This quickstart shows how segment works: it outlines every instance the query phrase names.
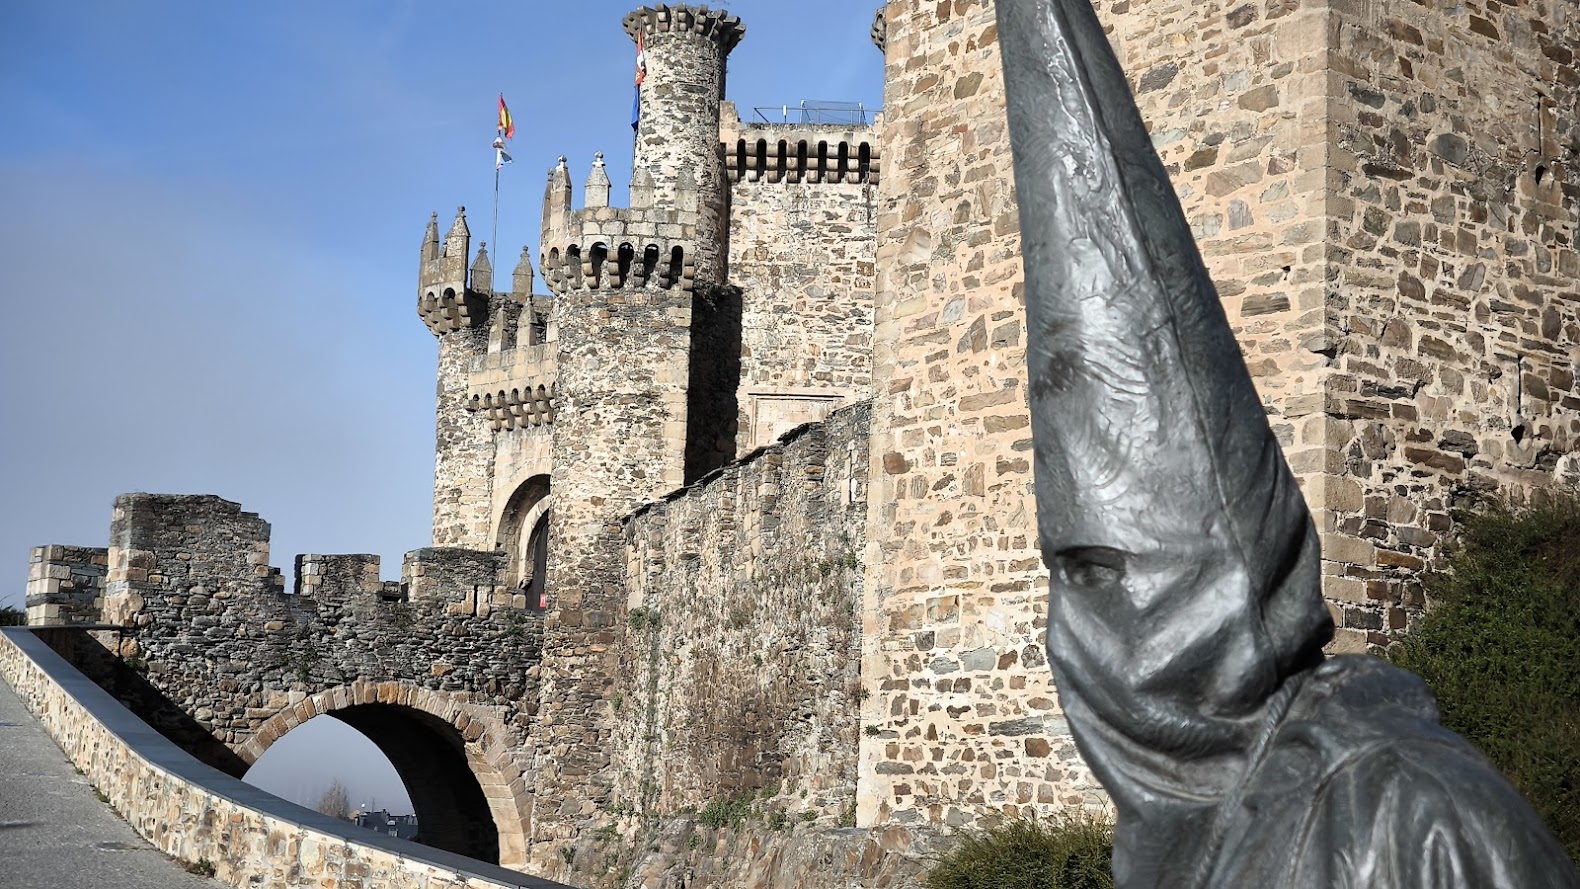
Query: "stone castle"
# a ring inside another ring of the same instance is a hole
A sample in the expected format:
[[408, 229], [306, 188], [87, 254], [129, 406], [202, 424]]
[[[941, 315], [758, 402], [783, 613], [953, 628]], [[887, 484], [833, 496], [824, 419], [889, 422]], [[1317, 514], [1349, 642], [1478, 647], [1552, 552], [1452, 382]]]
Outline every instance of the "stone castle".
[[[610, 177], [597, 157], [577, 205], [563, 158], [546, 185], [537, 289], [528, 250], [503, 290], [459, 212], [443, 239], [433, 218], [421, 246], [417, 312], [438, 340], [433, 546], [407, 555], [400, 582], [381, 581], [376, 556], [299, 556], [292, 593], [269, 563], [267, 524], [219, 498], [127, 495], [117, 501], [108, 548], [42, 547], [34, 552], [29, 620], [124, 626], [113, 660], [77, 645], [72, 656], [164, 732], [234, 773], [305, 718], [333, 712], [377, 741], [404, 776], [430, 844], [581, 885], [900, 885], [915, 868], [906, 855], [945, 829], [997, 816], [1101, 801], [1064, 727], [1041, 647], [1046, 573], [1036, 552], [1017, 219], [992, 0], [891, 0], [872, 26], [885, 62], [884, 114], [860, 125], [742, 123], [724, 94], [725, 66], [746, 28], [729, 13], [661, 4], [624, 18], [647, 58], [628, 208], [610, 207]], [[1461, 497], [1493, 493], [1525, 499], [1580, 479], [1580, 248], [1580, 14], [1569, 0], [1253, 0], [1244, 4], [1101, 0], [1097, 2], [1320, 530], [1336, 651], [1366, 651], [1406, 631], [1424, 603], [1414, 578], [1436, 555]], [[700, 834], [693, 812], [750, 799], [754, 817], [732, 831]]]

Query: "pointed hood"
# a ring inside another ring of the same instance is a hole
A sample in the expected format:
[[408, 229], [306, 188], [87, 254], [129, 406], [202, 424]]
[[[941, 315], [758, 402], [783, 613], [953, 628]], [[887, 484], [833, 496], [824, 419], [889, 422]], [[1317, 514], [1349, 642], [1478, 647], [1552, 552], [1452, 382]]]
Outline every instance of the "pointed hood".
[[1113, 52], [1088, 0], [997, 0], [1026, 278], [1029, 376], [1041, 548], [1051, 572], [1048, 641], [1050, 659], [1078, 744], [1119, 805], [1122, 819], [1179, 788], [1232, 787], [1285, 682], [1318, 661], [1332, 628], [1319, 588], [1319, 550], [1310, 515], [1273, 435], [1217, 296]]

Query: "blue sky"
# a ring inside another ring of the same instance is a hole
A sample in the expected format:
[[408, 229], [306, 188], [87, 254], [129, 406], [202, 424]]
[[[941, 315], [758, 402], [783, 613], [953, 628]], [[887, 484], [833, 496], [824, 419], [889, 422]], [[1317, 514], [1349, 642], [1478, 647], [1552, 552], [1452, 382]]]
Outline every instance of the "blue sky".
[[[502, 183], [497, 266], [508, 272], [524, 243], [535, 248], [544, 174], [564, 153], [579, 184], [597, 151], [605, 152], [620, 201], [629, 164], [633, 47], [619, 26], [629, 2], [421, 4], [404, 0], [246, 3], [61, 2], [0, 5], [0, 295], [0, 604], [23, 604], [28, 547], [49, 542], [104, 546], [113, 498], [120, 492], [214, 493], [239, 502], [274, 524], [273, 563], [287, 571], [298, 552], [377, 552], [394, 578], [402, 553], [429, 542], [434, 343], [414, 313], [417, 248], [430, 210], [447, 224], [457, 204], [467, 204], [474, 239], [489, 239], [495, 96], [504, 92], [519, 127]], [[875, 2], [748, 0], [727, 5], [748, 24], [730, 65], [729, 95], [743, 110], [819, 99], [881, 104], [882, 59], [867, 37]], [[386, 791], [350, 784], [353, 799]]]

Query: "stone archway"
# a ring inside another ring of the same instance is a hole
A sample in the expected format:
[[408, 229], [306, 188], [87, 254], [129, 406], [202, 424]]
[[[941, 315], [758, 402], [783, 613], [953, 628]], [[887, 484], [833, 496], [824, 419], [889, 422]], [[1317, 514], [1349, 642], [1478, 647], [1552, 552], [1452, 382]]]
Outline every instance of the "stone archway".
[[497, 524], [496, 547], [507, 554], [506, 580], [508, 587], [525, 591], [529, 608], [541, 608], [547, 571], [549, 523], [549, 513], [551, 505], [550, 478], [546, 475], [535, 475], [522, 482], [512, 494], [502, 511]]
[[446, 693], [397, 682], [360, 682], [311, 695], [266, 720], [237, 752], [250, 766], [277, 740], [314, 716], [328, 715], [347, 723], [370, 739], [389, 759], [404, 783], [418, 817], [419, 843], [508, 867], [525, 865], [529, 799], [512, 756], [503, 721], [493, 708], [469, 704]]

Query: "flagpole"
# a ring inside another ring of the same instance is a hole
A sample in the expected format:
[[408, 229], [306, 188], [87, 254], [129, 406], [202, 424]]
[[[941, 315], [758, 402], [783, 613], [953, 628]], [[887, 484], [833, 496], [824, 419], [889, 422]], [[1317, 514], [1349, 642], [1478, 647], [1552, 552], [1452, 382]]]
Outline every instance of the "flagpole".
[[[495, 244], [496, 254], [498, 254], [500, 249], [497, 238], [497, 225], [498, 219], [499, 197], [500, 170], [502, 165], [496, 161], [496, 166], [494, 180], [494, 191], [493, 218], [490, 238], [491, 242]], [[491, 264], [494, 262], [491, 257]]]

